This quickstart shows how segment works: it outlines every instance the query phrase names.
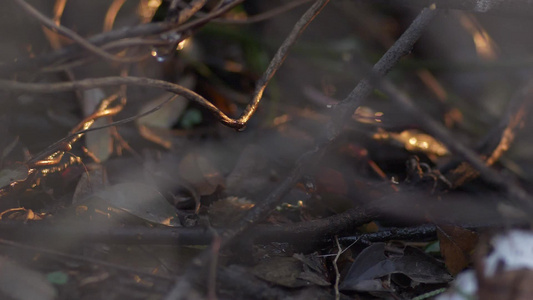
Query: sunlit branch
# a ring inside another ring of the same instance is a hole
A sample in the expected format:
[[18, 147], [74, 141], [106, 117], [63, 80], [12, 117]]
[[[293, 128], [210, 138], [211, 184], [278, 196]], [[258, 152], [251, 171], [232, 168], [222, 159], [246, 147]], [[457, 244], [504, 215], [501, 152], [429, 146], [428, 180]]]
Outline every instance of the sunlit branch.
[[117, 56], [109, 53], [96, 46], [85, 39], [73, 31], [61, 25], [56, 24], [55, 22], [41, 13], [32, 6], [23, 0], [14, 0], [18, 5], [24, 9], [27, 13], [41, 22], [45, 26], [74, 41], [87, 50], [105, 59], [118, 62], [125, 63], [133, 62], [138, 60], [138, 58], [126, 58]]
[[[287, 177], [267, 197], [256, 204], [234, 228], [226, 231], [222, 234], [223, 239], [222, 246], [227, 247], [259, 221], [267, 217], [281, 200], [293, 187], [300, 179], [303, 172], [312, 168], [317, 163], [328, 148], [338, 137], [348, 118], [345, 116], [351, 116], [360, 103], [371, 91], [371, 85], [367, 80], [363, 80], [356, 87], [349, 97], [343, 101], [344, 110], [337, 109], [333, 111], [332, 119], [324, 131], [325, 140], [319, 139], [314, 148], [300, 156], [295, 166]], [[401, 57], [409, 52], [437, 11], [433, 9], [424, 9], [396, 42], [383, 56], [374, 67], [379, 73], [384, 75], [399, 61]], [[210, 261], [210, 251], [205, 250], [195, 261], [196, 263], [187, 270], [187, 276], [179, 281], [165, 299], [176, 299], [175, 295], [184, 295], [179, 292], [180, 288], [190, 288], [190, 282], [197, 280], [201, 275], [201, 268]], [[318, 1], [312, 6], [320, 6], [325, 4], [329, 1]]]
[[[475, 150], [481, 158], [485, 160], [488, 166], [494, 165], [501, 158], [503, 154], [509, 150], [515, 139], [517, 133], [523, 124], [530, 112], [532, 102], [531, 99], [531, 87], [532, 83], [528, 82], [525, 87], [520, 89], [511, 99], [507, 105], [507, 109], [502, 116], [498, 125], [489, 130], [485, 137], [481, 141]], [[458, 163], [456, 160], [450, 163], [441, 167], [441, 170], [446, 171], [446, 175], [454, 187], [458, 187], [469, 181], [479, 177], [480, 173], [469, 164], [465, 162]]]
[[[63, 14], [66, 3], [66, 0], [56, 0], [54, 7], [54, 14], [53, 21], [56, 26], [59, 26], [61, 22], [61, 18]], [[54, 50], [61, 48], [61, 44], [59, 39], [59, 35], [55, 32], [46, 27], [43, 26], [43, 31], [48, 39], [51, 45]]]
[[204, 7], [207, 1], [208, 0], [194, 0], [185, 8], [181, 10], [176, 24], [182, 24], [186, 21], [188, 20], [194, 15], [203, 7]]
[[[433, 119], [427, 114], [415, 105], [409, 97], [399, 90], [388, 80], [379, 80], [379, 88], [389, 96], [394, 101], [400, 104], [404, 110], [413, 116], [416, 116], [417, 120], [425, 129], [429, 133], [439, 140], [452, 152], [458, 155], [475, 168], [479, 172], [481, 177], [490, 182], [505, 190], [510, 197], [510, 201], [517, 203], [522, 209], [526, 209], [529, 212], [533, 212], [533, 199], [526, 191], [516, 184], [505, 178], [498, 172], [488, 166], [486, 162], [476, 153], [459, 141], [453, 138], [445, 127]], [[532, 86], [528, 86], [527, 89], [529, 98], [533, 93]]]
[[139, 77], [121, 77], [117, 76], [115, 77], [92, 78], [77, 81], [48, 84], [34, 83], [24, 83], [6, 80], [0, 80], [0, 89], [14, 91], [30, 93], [52, 93], [75, 90], [76, 89], [89, 89], [99, 87], [115, 86], [123, 84], [157, 88], [166, 90], [182, 96], [189, 100], [197, 103], [209, 111], [218, 118], [220, 122], [230, 127], [237, 128], [241, 128], [245, 125], [236, 120], [231, 118], [226, 115], [210, 102], [200, 95], [182, 86], [161, 80]]
[[[118, 48], [123, 49], [134, 46], [167, 46], [171, 43], [165, 40], [144, 38], [128, 38], [109, 43], [101, 47], [104, 50]], [[41, 69], [42, 72], [53, 72], [62, 71], [69, 68], [80, 66], [94, 60], [94, 57], [85, 56], [76, 60], [70, 61], [62, 64], [52, 65]], [[148, 52], [147, 54], [139, 56], [137, 60], [141, 61], [151, 56]]]
[[261, 101], [264, 91], [267, 85], [286, 58], [289, 50], [296, 40], [299, 37], [309, 24], [320, 12], [329, 1], [317, 1], [298, 21], [293, 28], [289, 35], [278, 49], [278, 50], [263, 75], [257, 83], [253, 98], [251, 102], [237, 121], [241, 124], [246, 124], [251, 116], [252, 116], [257, 109], [260, 101]]
[[4, 80], [0, 80], [0, 89], [23, 92], [44, 93], [51, 93], [76, 89], [88, 89], [97, 87], [112, 86], [122, 84], [160, 88], [177, 94], [199, 104], [210, 112], [222, 123], [227, 126], [238, 129], [244, 128], [251, 117], [257, 109], [262, 98], [265, 89], [267, 85], [286, 58], [291, 47], [307, 26], [318, 14], [328, 1], [322, 1], [320, 5], [316, 4], [309, 9], [295, 25], [292, 31], [279, 48], [260, 80], [258, 82], [252, 99], [239, 118], [233, 119], [225, 114], [205, 98], [194, 92], [179, 85], [160, 80], [154, 79], [135, 77], [108, 77], [82, 80], [70, 82], [49, 84], [31, 83], [24, 83]]
[[[301, 156], [298, 161], [290, 176], [274, 191], [264, 200], [250, 210], [241, 224], [239, 230], [243, 230], [252, 224], [266, 217], [271, 210], [277, 205], [283, 195], [285, 195], [299, 179], [304, 168], [309, 168], [317, 162], [325, 151], [339, 135], [345, 124], [351, 117], [363, 99], [369, 95], [372, 90], [372, 84], [367, 80], [362, 80], [354, 89], [346, 99], [339, 103], [332, 113], [331, 119], [326, 126], [323, 135], [317, 139], [317, 144], [315, 148]], [[401, 57], [408, 54], [413, 45], [419, 38], [429, 22], [433, 19], [437, 12], [435, 9], [425, 8], [417, 17], [409, 27], [395, 43], [382, 57], [374, 66], [375, 73], [384, 76], [393, 66], [397, 64]]]
[[[219, 9], [193, 21], [182, 25], [175, 23], [165, 22], [142, 24], [137, 26], [121, 28], [108, 32], [99, 34], [89, 38], [86, 41], [95, 47], [100, 46], [123, 39], [154, 35], [170, 31], [181, 32], [198, 28], [206, 24], [213, 19], [219, 17], [245, 0], [236, 0], [227, 4]], [[33, 58], [21, 58], [15, 61], [0, 65], [0, 75], [9, 75], [13, 72], [36, 70], [52, 64], [60, 60], [66, 61], [79, 55], [80, 45], [71, 45], [54, 52]]]
[[103, 32], [107, 32], [112, 30], [116, 17], [121, 8], [126, 1], [127, 0], [113, 0], [113, 1], [110, 5], [107, 11], [104, 19]]

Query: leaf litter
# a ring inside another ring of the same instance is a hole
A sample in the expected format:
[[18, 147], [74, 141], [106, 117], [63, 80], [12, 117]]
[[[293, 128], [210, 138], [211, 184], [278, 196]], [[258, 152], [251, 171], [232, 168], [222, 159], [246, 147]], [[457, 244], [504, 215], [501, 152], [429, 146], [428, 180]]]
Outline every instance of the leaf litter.
[[[436, 136], [423, 120], [428, 116], [444, 124], [457, 141], [480, 140], [478, 151], [485, 162], [522, 185], [532, 165], [527, 155], [507, 151], [515, 144], [527, 150], [531, 141], [518, 130], [528, 128], [527, 107], [520, 96], [528, 93], [527, 83], [522, 90], [513, 76], [523, 78], [510, 65], [508, 79], [489, 72], [463, 74], [465, 60], [472, 59], [479, 68], [479, 58], [487, 69], [495, 68], [496, 57], [502, 55], [502, 64], [510, 63], [498, 49], [489, 61], [481, 53], [480, 37], [493, 43], [515, 38], [490, 25], [490, 16], [466, 16], [465, 12], [452, 11], [446, 23], [440, 19], [427, 29], [429, 42], [438, 36], [442, 50], [423, 40], [427, 49], [417, 48], [400, 64], [390, 80], [407, 91], [427, 113], [416, 115], [401, 110], [387, 93], [376, 90], [343, 127], [343, 134], [329, 145], [322, 159], [310, 163], [286, 197], [261, 224], [248, 229], [241, 240], [216, 249], [219, 233], [245, 224], [248, 215], [260, 209], [267, 194], [277, 189], [309, 148], [327, 143], [331, 135], [320, 136], [332, 109], [364, 74], [360, 61], [374, 61], [373, 53], [388, 48], [410, 18], [402, 13], [394, 14], [365, 4], [337, 3], [323, 17], [320, 39], [304, 35], [287, 60], [288, 67], [274, 76], [256, 115], [247, 123], [248, 131], [239, 133], [218, 126], [216, 121], [205, 109], [182, 96], [156, 112], [127, 125], [84, 133], [85, 150], [78, 142], [78, 135], [57, 144], [49, 143], [62, 134], [58, 128], [87, 117], [66, 92], [36, 97], [6, 93], [1, 102], [0, 180], [2, 216], [0, 232], [11, 230], [15, 221], [20, 232], [33, 226], [44, 230], [38, 239], [18, 237], [23, 243], [43, 245], [42, 250], [30, 250], [31, 269], [9, 260], [21, 261], [22, 254], [6, 250], [13, 246], [2, 246], [4, 277], [0, 278], [0, 291], [15, 299], [95, 298], [112, 295], [119, 299], [162, 299], [172, 291], [173, 276], [194, 277], [184, 265], [198, 262], [196, 255], [207, 247], [203, 243], [178, 245], [177, 236], [205, 235], [212, 240], [218, 263], [209, 265], [208, 281], [237, 265], [245, 266], [234, 280], [219, 280], [225, 285], [207, 284], [206, 296], [227, 294], [231, 298], [282, 298], [333, 295], [335, 276], [342, 277], [339, 297], [411, 298], [444, 288], [462, 269], [480, 270], [474, 249], [484, 249], [485, 228], [498, 229], [498, 225], [523, 225], [529, 213], [506, 203], [507, 196], [486, 180], [486, 175], [464, 162], [454, 143]], [[118, 60], [148, 51], [143, 61], [125, 65], [83, 59], [84, 51], [50, 65], [31, 76], [17, 72], [17, 82], [47, 83], [118, 74], [174, 81], [209, 98], [228, 115], [238, 114], [257, 77], [251, 66], [268, 57], [291, 18], [270, 20], [269, 26], [256, 26], [262, 34], [252, 35], [236, 26], [209, 23], [201, 33], [191, 26], [190, 32], [149, 35], [146, 40], [121, 40], [116, 43], [137, 43], [134, 49], [105, 45], [101, 47]], [[105, 126], [129, 113], [142, 113], [165, 101], [170, 94], [130, 85], [85, 89], [85, 99], [96, 106], [105, 95], [126, 95], [127, 102], [120, 114], [82, 122], [79, 128]], [[478, 284], [484, 299], [498, 299], [497, 294], [487, 293], [494, 284], [503, 294], [512, 291], [528, 294], [529, 270], [501, 270]], [[353, 263], [333, 273], [331, 253], [336, 251], [333, 236], [355, 237], [374, 235], [374, 242], [358, 241], [351, 249]], [[69, 3], [68, 17], [61, 20], [60, 0], [53, 9], [59, 24], [85, 32], [94, 32], [94, 26], [76, 14], [98, 7]], [[380, 212], [369, 226], [342, 225], [344, 213], [369, 207]], [[256, 2], [225, 13], [220, 19], [233, 20], [276, 5]], [[139, 245], [148, 228], [153, 235], [167, 236], [172, 246]], [[186, 35], [192, 35], [195, 52], [184, 54], [175, 44]], [[258, 244], [264, 229], [274, 232], [283, 243]], [[431, 238], [416, 236], [418, 226], [435, 223], [437, 229]], [[52, 255], [44, 248], [56, 248], [60, 254], [76, 254], [87, 259], [81, 263]], [[175, 19], [165, 1], [141, 19], [148, 20], [156, 11]], [[410, 228], [415, 234], [400, 238], [401, 246], [394, 242], [397, 232], [389, 226]], [[40, 44], [25, 46], [22, 56], [41, 57], [34, 49], [47, 49]], [[115, 20], [128, 25], [124, 16], [137, 13], [125, 4]], [[420, 249], [438, 240], [441, 252], [425, 253]], [[84, 171], [76, 173], [66, 157], [74, 157]], [[42, 28], [29, 26], [24, 33], [39, 37]], [[425, 86], [409, 75], [415, 65]], [[267, 282], [272, 294], [260, 291], [264, 286], [251, 277]], [[79, 236], [73, 241], [61, 232], [75, 230]], [[348, 13], [350, 26], [335, 27]], [[102, 236], [85, 240], [94, 229], [101, 230]], [[53, 105], [55, 111], [40, 115], [40, 108]], [[46, 230], [54, 231], [55, 240], [47, 240]], [[346, 32], [347, 28], [367, 28], [356, 33]], [[458, 38], [444, 47], [441, 39]], [[304, 232], [305, 243], [293, 242]], [[519, 103], [505, 106], [507, 97]], [[140, 1], [147, 7], [159, 1]], [[66, 73], [54, 75], [54, 66]], [[142, 43], [159, 43], [144, 49]], [[487, 38], [488, 34], [500, 35], [500, 39]], [[6, 11], [18, 12], [6, 3]], [[498, 107], [506, 107], [502, 115], [498, 115]], [[188, 296], [203, 297], [192, 290]], [[476, 48], [467, 47], [473, 40]]]

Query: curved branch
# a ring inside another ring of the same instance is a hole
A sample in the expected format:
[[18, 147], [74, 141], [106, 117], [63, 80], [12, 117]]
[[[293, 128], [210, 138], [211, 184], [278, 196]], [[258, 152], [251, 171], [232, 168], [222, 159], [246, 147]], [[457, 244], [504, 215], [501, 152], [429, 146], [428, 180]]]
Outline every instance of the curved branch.
[[184, 97], [189, 100], [197, 103], [211, 112], [214, 116], [218, 118], [220, 122], [230, 127], [239, 129], [245, 126], [237, 119], [233, 119], [227, 116], [214, 105], [202, 96], [182, 86], [161, 80], [139, 77], [125, 77], [115, 76], [113, 77], [94, 78], [75, 81], [49, 84], [39, 83], [24, 83], [6, 80], [0, 80], [0, 90], [33, 93], [52, 93], [76, 90], [90, 89], [92, 88], [113, 86], [125, 84], [126, 85], [133, 85], [163, 89], [174, 93]]
[[257, 109], [267, 85], [281, 65], [282, 65], [288, 54], [289, 50], [296, 40], [303, 32], [311, 22], [316, 17], [329, 1], [317, 1], [298, 21], [293, 28], [289, 35], [284, 41], [271, 61], [267, 69], [257, 83], [253, 98], [250, 104], [246, 108], [239, 120], [242, 124], [246, 124], [251, 116], [252, 116]]
[[26, 83], [4, 80], [0, 80], [0, 89], [15, 91], [39, 93], [49, 93], [79, 89], [88, 89], [98, 87], [119, 85], [123, 84], [143, 86], [160, 88], [175, 93], [199, 104], [213, 114], [220, 122], [229, 127], [239, 129], [243, 129], [251, 117], [256, 111], [262, 98], [265, 89], [269, 82], [283, 63], [287, 56], [291, 47], [313, 19], [316, 17], [328, 1], [324, 1], [321, 5], [315, 5], [305, 13], [295, 25], [292, 31], [279, 48], [263, 75], [258, 82], [252, 99], [239, 118], [235, 119], [229, 117], [221, 111], [208, 100], [192, 91], [176, 84], [160, 80], [137, 77], [108, 77], [60, 83], [48, 84]]

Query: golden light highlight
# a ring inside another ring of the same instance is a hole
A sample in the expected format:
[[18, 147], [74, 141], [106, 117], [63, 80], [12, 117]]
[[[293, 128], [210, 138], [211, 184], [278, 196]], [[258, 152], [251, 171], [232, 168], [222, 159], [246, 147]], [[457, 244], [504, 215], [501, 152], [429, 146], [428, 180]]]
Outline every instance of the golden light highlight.
[[473, 40], [476, 50], [477, 55], [481, 58], [485, 60], [493, 60], [497, 59], [498, 47], [488, 33], [476, 19], [475, 17], [469, 14], [462, 14], [460, 18], [461, 25], [472, 35]]
[[275, 118], [274, 117], [273, 124], [274, 126], [278, 126], [283, 124], [289, 121], [290, 119], [289, 115], [288, 114], [284, 114], [284, 115], [279, 116]]
[[190, 44], [190, 38], [186, 38], [188, 39], [185, 39], [178, 43], [177, 47], [176, 45], [176, 50], [182, 50]]
[[364, 106], [359, 106], [356, 110], [352, 118], [359, 122], [367, 124], [381, 123], [382, 122], [381, 118], [383, 117], [384, 113], [382, 112], [374, 112], [374, 110], [368, 107]]
[[398, 144], [402, 145], [405, 149], [409, 151], [422, 152], [431, 155], [444, 156], [449, 154], [448, 149], [440, 142], [428, 134], [422, 133], [417, 130], [405, 130], [400, 133], [388, 132], [380, 128], [379, 131], [373, 135], [373, 139], [380, 140], [390, 140]]
[[476, 48], [477, 54], [482, 58], [486, 60], [494, 60], [498, 57], [497, 56], [494, 45], [492, 44], [494, 43], [488, 34], [488, 33], [483, 30], [482, 32], [477, 32], [473, 34], [473, 38]]
[[151, 20], [155, 14], [158, 8], [161, 4], [163, 0], [141, 0], [139, 4], [137, 11], [138, 15], [140, 16], [141, 20], [143, 23], [147, 23], [151, 21]]

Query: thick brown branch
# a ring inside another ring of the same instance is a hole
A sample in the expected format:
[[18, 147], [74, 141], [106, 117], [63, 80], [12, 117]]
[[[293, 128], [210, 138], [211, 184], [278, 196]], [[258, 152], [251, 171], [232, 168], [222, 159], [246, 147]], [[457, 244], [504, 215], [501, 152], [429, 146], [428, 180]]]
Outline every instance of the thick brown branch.
[[411, 7], [423, 7], [435, 3], [438, 9], [455, 9], [468, 11], [478, 13], [486, 13], [499, 15], [520, 16], [529, 17], [533, 16], [533, 2], [529, 0], [451, 0], [404, 0], [400, 1], [396, 0], [376, 0], [375, 2], [390, 5], [399, 5]]

